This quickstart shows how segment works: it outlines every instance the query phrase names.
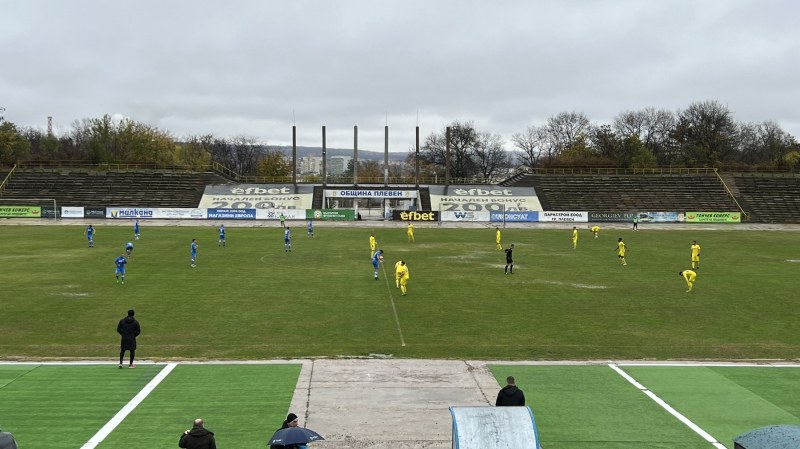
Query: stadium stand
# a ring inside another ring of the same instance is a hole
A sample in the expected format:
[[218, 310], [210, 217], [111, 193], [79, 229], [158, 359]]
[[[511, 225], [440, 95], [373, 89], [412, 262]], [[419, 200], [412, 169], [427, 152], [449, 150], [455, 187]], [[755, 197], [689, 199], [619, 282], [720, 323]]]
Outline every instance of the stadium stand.
[[731, 184], [728, 180], [732, 179], [735, 186], [735, 193], [740, 203], [750, 214], [750, 221], [769, 223], [795, 223], [800, 222], [800, 175], [788, 173], [771, 173], [767, 174], [759, 173], [738, 173], [726, 176], [726, 183]]
[[137, 207], [197, 207], [207, 184], [226, 184], [230, 182], [212, 172], [164, 171], [142, 170], [105, 171], [68, 168], [70, 169], [17, 169], [12, 175], [4, 192], [0, 195], [1, 199], [30, 198], [51, 198], [56, 200], [59, 206], [114, 206]]
[[716, 174], [553, 174], [525, 173], [510, 179], [502, 184], [515, 187], [534, 187], [544, 210], [555, 211], [635, 211], [640, 210], [663, 211], [735, 211], [739, 209]]

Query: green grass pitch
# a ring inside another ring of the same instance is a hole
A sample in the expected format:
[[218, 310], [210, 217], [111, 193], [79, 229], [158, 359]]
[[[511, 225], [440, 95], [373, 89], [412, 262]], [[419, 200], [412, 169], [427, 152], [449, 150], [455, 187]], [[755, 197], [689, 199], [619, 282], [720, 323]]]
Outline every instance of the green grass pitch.
[[[137, 356], [144, 359], [261, 359], [281, 357], [392, 355], [396, 357], [488, 359], [795, 359], [800, 357], [800, 333], [795, 331], [800, 313], [795, 301], [800, 254], [796, 232], [763, 232], [731, 230], [602, 230], [598, 240], [582, 228], [577, 250], [572, 249], [571, 230], [510, 228], [503, 231], [503, 246], [514, 243], [515, 274], [503, 275], [504, 253], [494, 249], [494, 229], [417, 228], [415, 244], [408, 244], [403, 223], [391, 228], [317, 226], [315, 239], [306, 238], [304, 226], [294, 227], [293, 252], [284, 252], [281, 227], [228, 228], [228, 246], [218, 247], [216, 227], [161, 227], [146, 221], [129, 263], [125, 286], [114, 284], [114, 260], [132, 237], [132, 226], [98, 226], [94, 248], [87, 248], [82, 226], [0, 226], [0, 284], [2, 288], [1, 358], [10, 359], [31, 358], [116, 359], [118, 351], [117, 321], [132, 307], [143, 328]], [[689, 246], [696, 238], [702, 247], [701, 266], [693, 293], [687, 293], [678, 271], [689, 267]], [[373, 280], [367, 239], [373, 230], [386, 257], [379, 281]], [[399, 259], [407, 260], [411, 276], [408, 295], [402, 298], [393, 283], [393, 264]], [[616, 237], [623, 237], [628, 246], [628, 267], [616, 262]], [[192, 238], [199, 239], [198, 268], [189, 267], [189, 245]]]

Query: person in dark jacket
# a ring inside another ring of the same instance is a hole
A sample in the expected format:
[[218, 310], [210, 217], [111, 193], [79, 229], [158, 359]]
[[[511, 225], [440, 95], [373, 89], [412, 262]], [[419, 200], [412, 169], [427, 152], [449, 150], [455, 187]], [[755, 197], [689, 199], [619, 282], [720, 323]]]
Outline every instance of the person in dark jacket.
[[178, 445], [180, 448], [193, 449], [216, 449], [214, 433], [204, 428], [204, 420], [199, 418], [194, 420], [192, 428], [184, 431], [179, 441]]
[[5, 432], [0, 429], [0, 449], [17, 449], [18, 447], [16, 440], [10, 432]]
[[524, 406], [525, 404], [524, 392], [515, 385], [515, 380], [513, 376], [507, 376], [507, 386], [503, 387], [498, 394], [495, 406]]
[[[286, 418], [283, 422], [279, 430], [284, 429], [291, 427], [298, 427], [299, 423], [299, 419], [297, 415], [293, 413], [289, 413]], [[307, 445], [289, 445], [283, 446], [273, 445], [269, 447], [272, 449], [307, 449]]]
[[126, 317], [119, 321], [117, 328], [117, 332], [121, 335], [121, 348], [119, 358], [119, 368], [123, 368], [123, 364], [124, 354], [126, 350], [130, 352], [129, 364], [128, 368], [135, 368], [134, 359], [135, 361], [136, 338], [141, 332], [139, 322], [134, 318], [135, 310], [129, 310]]

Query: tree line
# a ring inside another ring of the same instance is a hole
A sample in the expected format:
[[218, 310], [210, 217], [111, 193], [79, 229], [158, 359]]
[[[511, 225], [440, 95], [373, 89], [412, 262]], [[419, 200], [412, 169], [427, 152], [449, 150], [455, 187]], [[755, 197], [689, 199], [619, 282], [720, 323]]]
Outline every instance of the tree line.
[[[422, 177], [443, 177], [445, 164], [453, 178], [493, 178], [515, 169], [531, 169], [553, 167], [615, 167], [619, 168], [708, 167], [731, 169], [793, 170], [800, 168], [800, 146], [794, 137], [782, 129], [776, 122], [742, 123], [736, 121], [728, 107], [716, 101], [693, 102], [684, 110], [674, 111], [652, 108], [621, 112], [609, 123], [596, 123], [580, 112], [561, 112], [549, 118], [542, 125], [531, 125], [511, 136], [512, 151], [506, 151], [501, 135], [477, 129], [472, 121], [455, 121], [425, 137], [420, 147], [419, 162]], [[209, 134], [177, 138], [166, 130], [128, 118], [114, 119], [108, 115], [76, 121], [67, 132], [55, 136], [36, 128], [17, 126], [3, 117], [4, 109], [0, 107], [0, 166], [10, 166], [19, 161], [77, 161], [91, 163], [140, 163], [204, 167], [215, 161], [244, 176], [278, 177], [291, 175], [291, 163], [280, 148], [260, 145], [255, 138], [247, 136], [221, 137]], [[416, 150], [411, 148], [404, 166], [389, 166], [390, 176], [411, 176], [416, 162]], [[358, 176], [383, 176], [382, 162], [363, 160], [359, 161]], [[352, 160], [344, 176], [353, 174]]]

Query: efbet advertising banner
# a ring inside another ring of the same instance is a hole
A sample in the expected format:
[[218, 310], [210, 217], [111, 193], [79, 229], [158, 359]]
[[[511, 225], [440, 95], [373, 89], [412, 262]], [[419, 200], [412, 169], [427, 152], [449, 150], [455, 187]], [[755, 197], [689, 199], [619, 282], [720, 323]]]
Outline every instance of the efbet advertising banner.
[[351, 209], [308, 209], [306, 212], [306, 218], [316, 220], [327, 220], [350, 221], [355, 221], [355, 211]]
[[304, 210], [312, 207], [313, 199], [313, 185], [284, 185], [276, 184], [272, 185], [266, 184], [237, 184], [233, 185], [214, 185], [206, 186], [203, 196], [198, 204], [198, 208], [219, 209], [295, 209]]
[[41, 218], [41, 207], [35, 206], [0, 206], [0, 217], [30, 218]]
[[686, 222], [697, 223], [703, 222], [710, 223], [737, 223], [741, 222], [741, 212], [686, 212], [685, 220]]
[[438, 221], [439, 219], [438, 211], [402, 211], [394, 210], [392, 213], [392, 219], [400, 221]]
[[512, 211], [541, 211], [542, 207], [534, 189], [530, 187], [506, 187], [494, 185], [466, 185], [450, 186], [430, 185], [429, 189], [431, 201], [431, 209], [443, 212], [456, 211], [474, 212], [487, 211], [491, 212]]
[[150, 219], [155, 217], [155, 209], [151, 208], [137, 208], [115, 207], [106, 208], [106, 218], [121, 219]]

